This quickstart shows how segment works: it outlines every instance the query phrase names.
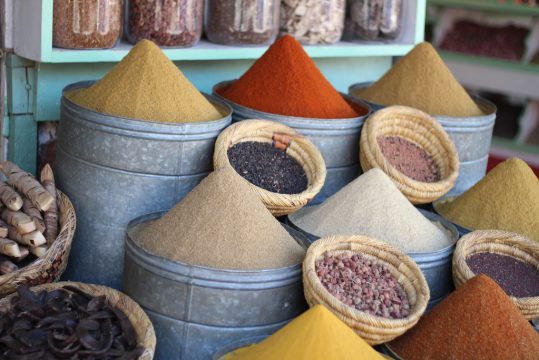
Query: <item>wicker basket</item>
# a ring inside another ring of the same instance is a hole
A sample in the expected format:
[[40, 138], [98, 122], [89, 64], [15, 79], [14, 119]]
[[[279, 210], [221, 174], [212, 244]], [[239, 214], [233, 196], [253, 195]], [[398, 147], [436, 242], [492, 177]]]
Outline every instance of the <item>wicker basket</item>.
[[[305, 296], [309, 305], [323, 304], [327, 307], [366, 341], [371, 345], [375, 345], [388, 342], [401, 335], [416, 324], [426, 308], [429, 300], [429, 289], [424, 276], [413, 260], [401, 251], [384, 242], [365, 236], [333, 236], [318, 240], [309, 247], [303, 265], [303, 279]], [[360, 253], [365, 257], [377, 260], [387, 266], [393, 275], [403, 287], [408, 296], [412, 311], [408, 317], [401, 319], [389, 319], [371, 315], [357, 310], [345, 304], [332, 295], [323, 285], [316, 274], [315, 267], [315, 261], [327, 252], [331, 254], [352, 253]]]
[[[362, 130], [360, 144], [360, 162], [364, 171], [377, 167], [382, 169], [393, 181], [402, 193], [414, 204], [420, 204], [432, 202], [449, 192], [454, 185], [459, 173], [459, 161], [456, 147], [443, 128], [438, 122], [426, 113], [412, 108], [401, 106], [392, 106], [378, 111], [368, 118]], [[377, 140], [381, 136], [397, 136], [416, 144], [427, 152], [433, 159], [440, 170], [442, 180], [430, 183], [417, 181], [403, 174], [390, 164], [383, 155]]]
[[[476, 275], [472, 271], [465, 260], [472, 255], [483, 252], [493, 253], [512, 257], [531, 265], [539, 270], [539, 244], [518, 234], [504, 231], [492, 230], [482, 230], [472, 232], [462, 237], [457, 244], [453, 257], [453, 279], [456, 287], [461, 285]], [[533, 297], [519, 298], [511, 296], [510, 298], [516, 305], [526, 319], [531, 320], [539, 317], [539, 296]]]
[[60, 230], [57, 239], [47, 251], [45, 255], [26, 266], [14, 272], [0, 276], [0, 297], [13, 293], [19, 285], [24, 284], [31, 286], [57, 281], [66, 268], [72, 242], [76, 227], [76, 215], [72, 204], [66, 195], [57, 190], [57, 196], [59, 211], [59, 216]]
[[308, 179], [308, 187], [303, 192], [296, 194], [282, 194], [271, 192], [251, 184], [265, 205], [274, 216], [283, 216], [291, 213], [303, 207], [319, 193], [324, 183], [326, 175], [326, 167], [320, 151], [306, 138], [290, 127], [279, 123], [265, 120], [246, 120], [234, 124], [223, 131], [218, 137], [215, 145], [214, 164], [215, 169], [231, 166], [227, 154], [229, 148], [238, 143], [250, 141], [272, 143], [276, 147], [285, 151], [303, 167]]
[[[114, 289], [102, 286], [66, 281], [40, 285], [32, 288], [31, 291], [38, 291], [43, 290], [50, 291], [55, 290], [67, 285], [75, 287], [93, 296], [98, 296], [105, 295], [109, 305], [122, 311], [129, 319], [136, 333], [137, 337], [138, 345], [143, 346], [145, 350], [143, 354], [139, 357], [139, 360], [149, 360], [153, 359], [156, 343], [156, 338], [153, 326], [149, 319], [140, 306], [134, 301], [126, 295]], [[0, 309], [4, 311], [10, 309], [10, 300], [16, 294], [13, 294], [1, 300], [0, 301]]]

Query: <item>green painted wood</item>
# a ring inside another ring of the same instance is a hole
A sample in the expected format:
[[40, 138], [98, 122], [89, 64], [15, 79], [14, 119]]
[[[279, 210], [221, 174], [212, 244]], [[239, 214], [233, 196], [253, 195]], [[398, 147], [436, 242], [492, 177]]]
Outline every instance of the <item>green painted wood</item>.
[[502, 138], [498, 137], [493, 137], [492, 143], [493, 145], [519, 152], [539, 155], [539, 146], [531, 144], [519, 143], [515, 140]]
[[37, 123], [31, 114], [27, 115], [15, 115], [11, 114], [9, 121], [9, 128], [8, 157], [9, 160], [15, 163], [24, 170], [35, 174], [37, 161]]
[[511, 61], [482, 56], [472, 55], [448, 51], [440, 50], [439, 53], [445, 60], [462, 62], [480, 65], [486, 67], [494, 67], [521, 73], [528, 73], [539, 74], [539, 65], [535, 64], [528, 64], [520, 62]]
[[[35, 115], [36, 121], [44, 121], [59, 120], [59, 115], [61, 91], [65, 86], [78, 81], [99, 79], [113, 67], [116, 63], [96, 63], [91, 65], [82, 63], [60, 64], [40, 63], [37, 68], [36, 74], [37, 78]], [[348, 86], [356, 82], [373, 81], [377, 79], [391, 67], [391, 57], [374, 57], [372, 58], [358, 58], [314, 59], [321, 70], [335, 87], [340, 91], [347, 92]], [[196, 87], [203, 92], [210, 93], [214, 85], [221, 81], [237, 78], [243, 74], [252, 64], [253, 60], [236, 60], [234, 61], [226, 61], [176, 62], [176, 64]]]
[[539, 6], [533, 6], [526, 4], [518, 4], [513, 0], [507, 0], [502, 2], [499, 0], [428, 0], [428, 5], [435, 5], [445, 7], [452, 7], [465, 9], [486, 11], [499, 13], [507, 15], [518, 15], [535, 16], [539, 15]]

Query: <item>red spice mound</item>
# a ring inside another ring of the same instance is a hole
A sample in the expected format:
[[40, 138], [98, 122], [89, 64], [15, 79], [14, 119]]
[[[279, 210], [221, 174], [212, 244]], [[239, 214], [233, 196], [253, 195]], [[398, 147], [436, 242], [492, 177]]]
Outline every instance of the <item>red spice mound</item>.
[[392, 350], [401, 357], [407, 360], [419, 359], [423, 360], [432, 359], [487, 360], [506, 359], [535, 360], [539, 359], [539, 336], [500, 287], [491, 279], [485, 275], [478, 275], [461, 286], [419, 321], [417, 325], [404, 335], [398, 338], [389, 344]]
[[299, 117], [332, 119], [357, 117], [366, 113], [364, 109], [356, 109], [342, 97], [323, 75], [298, 42], [292, 36], [286, 35], [276, 41], [261, 58], [257, 60], [247, 72], [231, 86], [218, 92], [224, 97], [243, 106], [268, 113]]

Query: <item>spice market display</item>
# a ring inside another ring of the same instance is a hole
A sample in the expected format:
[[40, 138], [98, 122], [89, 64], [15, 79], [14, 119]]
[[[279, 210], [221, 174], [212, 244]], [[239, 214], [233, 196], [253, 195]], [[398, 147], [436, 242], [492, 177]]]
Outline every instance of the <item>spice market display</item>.
[[[367, 359], [422, 360], [539, 360], [539, 177], [537, 154], [500, 150], [504, 143], [495, 138], [496, 99], [470, 83], [478, 74], [462, 77], [463, 57], [479, 56], [467, 65], [500, 73], [526, 71], [532, 83], [535, 69], [523, 59], [534, 55], [531, 20], [499, 25], [454, 18], [444, 33], [423, 31], [425, 14], [438, 15], [446, 5], [439, 1], [365, 0], [58, 0], [38, 2], [39, 12], [31, 12], [28, 3], [14, 2], [13, 52], [6, 43], [0, 80], [6, 75], [4, 120], [0, 162], [0, 360], [328, 360]], [[536, 3], [509, 1], [484, 5], [534, 17]], [[40, 152], [43, 123], [55, 129], [52, 161], [44, 161]], [[520, 123], [519, 137], [533, 137], [534, 112], [528, 110]], [[4, 8], [3, 32], [12, 20]], [[35, 141], [28, 147], [19, 138], [24, 135]], [[520, 81], [517, 75], [505, 77], [507, 84]], [[510, 42], [518, 45], [513, 52], [503, 53]], [[494, 74], [488, 84], [503, 81]], [[520, 82], [524, 94], [531, 86]]]

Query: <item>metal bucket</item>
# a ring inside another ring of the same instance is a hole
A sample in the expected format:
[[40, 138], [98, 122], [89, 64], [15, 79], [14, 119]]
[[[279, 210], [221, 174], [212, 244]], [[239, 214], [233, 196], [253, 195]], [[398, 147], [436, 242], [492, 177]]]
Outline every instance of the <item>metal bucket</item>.
[[[449, 232], [454, 243], [450, 246], [433, 252], [413, 253], [406, 254], [411, 257], [417, 264], [422, 271], [427, 281], [430, 291], [429, 309], [450, 293], [454, 288], [452, 276], [452, 257], [459, 237], [459, 233], [454, 225], [439, 215], [423, 209], [418, 209], [426, 218], [433, 222], [438, 222]], [[285, 222], [294, 229], [303, 233], [309, 242], [313, 242], [321, 238], [303, 230], [292, 222], [288, 216]]]
[[[160, 217], [163, 212], [142, 216], [129, 223], [126, 239], [124, 278], [124, 292], [142, 306], [154, 325], [157, 337], [156, 360], [196, 360], [209, 359], [220, 348], [233, 342], [249, 337], [270, 335], [308, 308], [303, 293], [301, 264], [279, 269], [244, 271], [214, 269], [184, 264], [153, 255], [144, 250], [131, 238], [130, 233], [134, 226]], [[303, 247], [302, 239], [296, 239]]]
[[[58, 185], [71, 199], [78, 215], [77, 232], [74, 239], [68, 266], [63, 279], [99, 284], [120, 289], [123, 267], [125, 230], [129, 221], [140, 215], [171, 208], [205, 177], [212, 169], [213, 148], [216, 137], [231, 121], [231, 109], [224, 103], [207, 95], [210, 101], [228, 115], [219, 120], [199, 123], [169, 124], [135, 120], [101, 114], [81, 107], [62, 97], [60, 122], [55, 167], [55, 174]], [[68, 86], [65, 90], [89, 86], [93, 82], [83, 82]]]
[[[455, 144], [459, 157], [460, 163], [459, 176], [453, 188], [446, 196], [452, 196], [459, 195], [470, 188], [482, 178], [486, 173], [488, 159], [497, 109], [495, 105], [489, 101], [476, 96], [471, 96], [477, 104], [486, 115], [473, 117], [454, 117], [438, 115], [433, 115], [444, 128]], [[350, 86], [349, 91], [352, 97], [355, 91], [368, 87], [373, 83], [361, 83]], [[363, 99], [375, 109], [380, 109], [385, 106], [374, 104]]]
[[346, 119], [313, 119], [278, 115], [258, 111], [241, 106], [219, 95], [217, 91], [230, 85], [235, 81], [225, 81], [214, 86], [213, 94], [230, 105], [233, 110], [233, 118], [234, 122], [249, 119], [264, 119], [282, 123], [297, 130], [311, 140], [320, 151], [324, 159], [327, 170], [326, 180], [324, 186], [318, 195], [311, 203], [315, 204], [323, 202], [326, 198], [332, 195], [361, 174], [361, 170], [359, 162], [359, 142], [361, 129], [365, 120], [370, 113], [370, 107], [363, 101], [344, 95], [346, 100], [356, 106], [365, 109], [367, 113], [361, 117]]
[[439, 205], [443, 202], [449, 201], [453, 201], [456, 197], [452, 196], [451, 197], [447, 197], [439, 200], [433, 203], [432, 202], [432, 207], [434, 210], [434, 212], [444, 219], [446, 220], [444, 221], [450, 222], [457, 229], [459, 234], [459, 238], [473, 231], [473, 230], [467, 228], [451, 221], [443, 216], [438, 210]]
[[248, 346], [260, 343], [268, 337], [266, 336], [260, 336], [256, 337], [252, 337], [243, 339], [227, 345], [221, 348], [212, 356], [212, 360], [222, 360], [228, 354], [238, 349]]

